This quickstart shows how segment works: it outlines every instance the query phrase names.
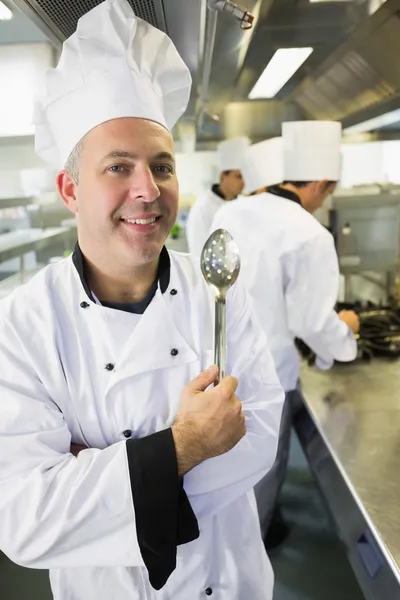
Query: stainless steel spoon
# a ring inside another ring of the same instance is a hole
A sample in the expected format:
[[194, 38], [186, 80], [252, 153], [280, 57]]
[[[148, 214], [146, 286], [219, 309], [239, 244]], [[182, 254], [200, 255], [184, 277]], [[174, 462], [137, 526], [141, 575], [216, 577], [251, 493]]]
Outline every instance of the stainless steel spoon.
[[238, 277], [240, 269], [240, 259], [239, 250], [230, 233], [223, 229], [219, 229], [212, 233], [204, 245], [201, 256], [201, 268], [204, 279], [213, 289], [215, 293], [215, 329], [214, 352], [214, 362], [219, 368], [219, 381], [225, 376], [226, 364], [226, 295], [231, 286], [235, 283]]

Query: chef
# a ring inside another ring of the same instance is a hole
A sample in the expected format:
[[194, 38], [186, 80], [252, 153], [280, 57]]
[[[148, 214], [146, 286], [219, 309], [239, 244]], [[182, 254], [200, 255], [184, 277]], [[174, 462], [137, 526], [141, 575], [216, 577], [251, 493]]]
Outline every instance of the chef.
[[335, 122], [291, 122], [283, 124], [283, 136], [256, 144], [248, 148], [243, 171], [250, 197], [238, 199], [229, 210], [223, 206], [214, 219], [211, 230], [224, 227], [232, 234], [239, 247], [242, 263], [242, 277], [252, 297], [254, 306], [270, 345], [279, 377], [286, 393], [286, 399], [283, 411], [277, 459], [273, 468], [257, 486], [256, 493], [263, 536], [267, 550], [275, 547], [286, 537], [288, 530], [276, 502], [286, 473], [290, 439], [291, 413], [300, 371], [300, 361], [294, 340], [300, 338], [317, 353], [317, 366], [325, 369], [331, 367], [334, 360], [347, 362], [356, 359], [357, 347], [354, 335], [359, 330], [359, 320], [355, 313], [348, 311], [338, 314], [334, 311], [339, 289], [339, 273], [337, 257], [332, 236], [311, 214], [333, 190], [340, 176], [340, 151], [341, 125]]
[[65, 43], [58, 67], [49, 71], [35, 111], [37, 152], [60, 169], [56, 180], [60, 196], [78, 220], [78, 243], [72, 256], [45, 269], [0, 304], [0, 549], [15, 562], [30, 568], [49, 569], [54, 600], [171, 600], [206, 598], [272, 600], [273, 575], [262, 544], [253, 487], [274, 463], [284, 395], [264, 338], [251, 314], [248, 297], [239, 283], [228, 297], [228, 375], [217, 384], [218, 371], [213, 365], [213, 297], [191, 257], [166, 251], [164, 243], [177, 215], [178, 194], [171, 129], [185, 109], [190, 93], [190, 74], [167, 36], [135, 16], [126, 0], [106, 0], [80, 19], [76, 32]]
[[218, 146], [218, 154], [220, 174], [220, 182], [214, 185], [198, 197], [190, 210], [186, 227], [186, 236], [190, 253], [200, 256], [202, 249], [208, 237], [211, 224], [216, 213], [223, 205], [237, 198], [239, 194], [243, 191], [244, 185], [242, 174], [240, 169], [244, 159], [245, 151], [248, 145], [248, 139], [243, 137], [222, 141]]

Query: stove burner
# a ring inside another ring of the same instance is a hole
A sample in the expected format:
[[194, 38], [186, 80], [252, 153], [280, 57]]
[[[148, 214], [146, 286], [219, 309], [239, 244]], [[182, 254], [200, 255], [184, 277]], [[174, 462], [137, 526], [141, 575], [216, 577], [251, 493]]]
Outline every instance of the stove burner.
[[[360, 329], [358, 341], [358, 360], [370, 360], [375, 357], [379, 357], [396, 358], [400, 357], [400, 309], [388, 307], [377, 307], [371, 304], [366, 309], [359, 306], [346, 304], [337, 306], [337, 312], [344, 309], [353, 310], [359, 315], [360, 321]], [[296, 345], [302, 356], [312, 366], [315, 362], [316, 356], [308, 346], [301, 340], [296, 339]]]

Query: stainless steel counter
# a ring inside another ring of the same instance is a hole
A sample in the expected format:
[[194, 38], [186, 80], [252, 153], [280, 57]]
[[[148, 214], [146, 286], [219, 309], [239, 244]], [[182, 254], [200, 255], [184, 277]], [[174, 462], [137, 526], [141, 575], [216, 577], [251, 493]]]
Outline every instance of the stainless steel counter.
[[0, 210], [8, 208], [21, 207], [28, 206], [34, 204], [35, 200], [34, 196], [24, 196], [22, 197], [0, 198]]
[[[385, 562], [400, 586], [400, 361], [374, 360], [370, 363], [358, 363], [336, 366], [331, 371], [323, 372], [304, 366], [301, 377], [305, 405], [321, 439], [320, 446], [325, 446], [327, 450], [323, 459], [312, 459], [322, 474], [328, 452], [350, 495], [341, 507], [334, 506], [340, 520], [339, 512], [349, 512], [345, 506], [351, 496], [366, 525], [373, 537]], [[335, 478], [339, 483], [340, 477], [335, 475], [332, 466], [330, 475], [319, 477], [329, 488], [326, 498], [328, 504], [335, 505], [335, 489], [330, 486]], [[392, 597], [371, 595], [366, 597], [392, 600]], [[351, 527], [355, 519], [350, 521], [347, 514], [347, 527]], [[307, 442], [309, 454], [313, 454], [311, 443]], [[319, 445], [314, 439], [314, 449]], [[308, 439], [305, 433], [303, 441]]]
[[33, 250], [39, 250], [56, 241], [60, 241], [63, 239], [67, 241], [71, 231], [67, 228], [58, 228], [36, 229], [32, 229], [20, 230], [0, 235], [0, 263], [20, 256]]

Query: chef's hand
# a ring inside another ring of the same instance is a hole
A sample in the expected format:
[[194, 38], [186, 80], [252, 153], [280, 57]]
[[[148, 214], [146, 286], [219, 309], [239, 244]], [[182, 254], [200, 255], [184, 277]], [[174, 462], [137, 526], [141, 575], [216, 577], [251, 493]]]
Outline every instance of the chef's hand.
[[346, 323], [353, 333], [353, 334], [357, 334], [359, 332], [360, 326], [360, 321], [358, 315], [354, 312], [350, 310], [343, 310], [338, 315], [341, 320]]
[[242, 405], [235, 394], [238, 382], [234, 377], [224, 377], [218, 385], [209, 390], [206, 389], [218, 379], [218, 368], [213, 366], [193, 380], [182, 392], [180, 405], [177, 417], [172, 429], [176, 449], [179, 475], [183, 475], [206, 459], [218, 456], [231, 450], [241, 439], [246, 433], [245, 420], [242, 410]]

